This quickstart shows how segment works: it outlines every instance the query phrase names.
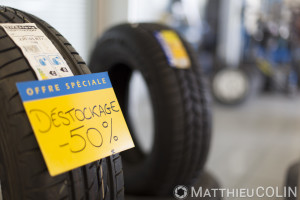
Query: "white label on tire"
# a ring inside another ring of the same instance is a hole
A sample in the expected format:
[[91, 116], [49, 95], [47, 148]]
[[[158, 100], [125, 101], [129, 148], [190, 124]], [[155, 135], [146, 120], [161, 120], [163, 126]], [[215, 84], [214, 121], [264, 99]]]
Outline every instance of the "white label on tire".
[[17, 46], [19, 46], [32, 68], [35, 72], [39, 80], [51, 79], [55, 78], [73, 76], [73, 74], [66, 62], [62, 56], [53, 44], [41, 30], [33, 23], [24, 23], [20, 24], [12, 23], [7, 23], [3, 24], [0, 24], [4, 29]]

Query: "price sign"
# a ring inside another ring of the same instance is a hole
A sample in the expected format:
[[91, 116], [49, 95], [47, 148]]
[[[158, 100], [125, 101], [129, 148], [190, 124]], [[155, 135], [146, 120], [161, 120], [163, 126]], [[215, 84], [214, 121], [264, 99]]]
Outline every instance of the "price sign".
[[124, 118], [107, 73], [101, 73], [75, 76], [48, 80], [17, 83], [17, 87], [21, 96], [25, 109], [46, 163], [50, 174], [53, 176], [73, 169], [89, 163], [133, 147], [134, 145]]

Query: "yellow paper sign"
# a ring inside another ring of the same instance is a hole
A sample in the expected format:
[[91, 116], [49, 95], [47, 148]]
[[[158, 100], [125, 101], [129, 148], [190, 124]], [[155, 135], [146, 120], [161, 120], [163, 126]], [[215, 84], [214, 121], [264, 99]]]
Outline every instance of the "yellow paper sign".
[[18, 89], [22, 98], [25, 109], [31, 124], [50, 173], [53, 176], [73, 169], [89, 163], [133, 147], [134, 145], [124, 118], [112, 87], [107, 73], [98, 73], [50, 80], [26, 82], [17, 84]]
[[171, 30], [163, 30], [155, 33], [156, 38], [157, 38], [161, 45], [164, 51], [170, 65], [177, 68], [184, 69], [190, 68], [191, 63], [188, 55], [185, 48], [176, 32], [175, 32]]

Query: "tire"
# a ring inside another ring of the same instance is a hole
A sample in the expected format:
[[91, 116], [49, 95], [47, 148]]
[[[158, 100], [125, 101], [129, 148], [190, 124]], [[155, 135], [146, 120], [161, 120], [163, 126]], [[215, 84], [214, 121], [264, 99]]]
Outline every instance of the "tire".
[[[289, 167], [286, 177], [285, 186], [294, 189], [296, 187], [297, 187], [299, 191], [299, 178], [300, 178], [299, 174], [300, 166], [300, 162], [297, 162]], [[295, 200], [298, 198], [291, 195], [290, 197], [287, 197], [284, 199], [289, 200]]]
[[[121, 158], [118, 154], [73, 170], [54, 177], [50, 176], [30, 124], [27, 117], [20, 97], [16, 87], [16, 82], [37, 80], [37, 77], [19, 48], [15, 44], [1, 27], [0, 30], [0, 134], [0, 175], [2, 194], [3, 200], [19, 200], [23, 199], [42, 200], [75, 199], [73, 200], [112, 199], [124, 199], [123, 179]], [[62, 36], [52, 27], [43, 21], [34, 16], [15, 9], [4, 7], [0, 7], [0, 23], [35, 23], [46, 35], [52, 42], [64, 58], [70, 67], [74, 75], [85, 74], [90, 73], [85, 63], [67, 40]]]
[[[170, 28], [159, 24], [142, 23], [140, 24], [124, 24], [114, 27], [107, 31], [97, 43], [90, 60], [90, 68], [92, 72], [108, 71], [119, 102], [136, 146], [133, 150], [122, 153], [126, 190], [128, 194], [143, 195], [172, 195], [173, 190], [176, 185], [191, 185], [198, 179], [207, 158], [210, 143], [211, 131], [211, 119], [208, 90], [195, 56], [188, 44], [181, 38], [183, 44], [191, 61], [191, 69], [178, 69], [170, 66], [164, 52], [154, 34], [161, 30], [171, 30]], [[154, 123], [153, 127], [154, 141], [151, 151], [147, 153], [143, 152], [142, 146], [137, 140], [137, 133], [133, 126], [134, 122], [130, 118], [128, 106], [129, 84], [132, 74], [137, 71], [141, 74], [149, 91]]]
[[[212, 78], [211, 84], [211, 88], [214, 99], [219, 103], [223, 105], [229, 106], [233, 106], [240, 105], [244, 103], [254, 96], [260, 91], [262, 90], [263, 82], [263, 78], [255, 68], [255, 66], [251, 65], [244, 64], [239, 68], [235, 69], [227, 68], [222, 68], [217, 70], [214, 74]], [[231, 93], [234, 92], [236, 93]]]
[[298, 65], [297, 64], [294, 68], [296, 72], [298, 80], [298, 90], [299, 92], [300, 84], [300, 66]]
[[[196, 183], [194, 188], [196, 189], [201, 187], [203, 192], [204, 191], [209, 190], [210, 194], [211, 194], [215, 193], [212, 191], [215, 189], [221, 188], [221, 186], [219, 182], [215, 176], [209, 172], [205, 170], [201, 173], [200, 180]], [[218, 190], [216, 193], [216, 195], [212, 195], [212, 197], [204, 197], [208, 200], [220, 200], [224, 199], [222, 197], [221, 191]], [[195, 199], [195, 197], [191, 197], [186, 199], [191, 200]], [[197, 198], [201, 199], [200, 197]]]
[[[217, 189], [221, 188], [221, 187], [217, 179], [210, 173], [204, 170], [203, 171], [200, 176], [198, 182], [196, 182], [193, 186], [197, 194], [198, 190], [201, 186], [202, 190], [202, 195], [204, 196], [206, 190], [208, 190], [211, 195], [211, 197], [206, 197], [209, 195], [205, 195], [205, 197], [201, 197], [199, 193], [198, 192], [198, 197], [194, 192], [194, 196], [191, 195], [192, 191], [191, 188], [188, 188], [188, 196], [181, 199], [188, 200], [202, 199], [209, 200], [223, 200], [222, 195], [220, 190], [216, 191], [213, 190]], [[153, 200], [153, 196], [137, 196], [127, 195], [125, 200]], [[160, 197], [154, 199], [161, 200], [174, 200], [179, 198], [175, 198], [173, 193], [172, 197], [165, 198], [165, 197], [160, 198]]]

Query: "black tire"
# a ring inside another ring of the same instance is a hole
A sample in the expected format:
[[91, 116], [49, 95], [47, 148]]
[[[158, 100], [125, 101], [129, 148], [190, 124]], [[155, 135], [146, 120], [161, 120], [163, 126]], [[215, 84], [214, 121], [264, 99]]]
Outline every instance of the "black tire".
[[[211, 195], [211, 197], [206, 197], [209, 196], [204, 197], [200, 197], [199, 192], [197, 197], [195, 193], [193, 193], [193, 198], [192, 195], [192, 189], [188, 187], [188, 196], [182, 199], [187, 200], [203, 199], [208, 200], [223, 200], [222, 196], [221, 191], [216, 191], [215, 194], [217, 195], [214, 195], [214, 191], [213, 190], [221, 188], [221, 187], [217, 179], [210, 173], [204, 170], [201, 174], [198, 181], [193, 186], [197, 194], [199, 188], [201, 187], [202, 189], [202, 195], [204, 196], [205, 191], [208, 190]], [[153, 200], [153, 196], [137, 196], [127, 195], [125, 200]], [[157, 197], [154, 199], [159, 200], [175, 200], [174, 193], [172, 197]]]
[[300, 84], [300, 65], [296, 65], [294, 68], [297, 74], [298, 82], [298, 90], [299, 92]]
[[[19, 48], [10, 38], [1, 26], [0, 31], [0, 138], [0, 176], [3, 200], [19, 200], [23, 199], [42, 200], [75, 199], [73, 200], [110, 199], [124, 199], [123, 178], [121, 160], [119, 155], [112, 156], [54, 177], [50, 176], [35, 137], [32, 130], [16, 87], [16, 82], [33, 80], [37, 80], [37, 77]], [[75, 75], [90, 73], [85, 63], [67, 40], [62, 36], [52, 27], [43, 21], [34, 16], [15, 9], [4, 7], [0, 7], [0, 23], [35, 23], [46, 35], [52, 42], [64, 58]]]
[[[196, 190], [201, 187], [203, 192], [204, 191], [209, 190], [210, 194], [215, 194], [214, 193], [213, 189], [217, 189], [221, 188], [221, 186], [219, 182], [215, 176], [209, 172], [205, 170], [204, 170], [201, 175], [198, 182], [194, 185], [195, 190]], [[224, 199], [222, 197], [221, 191], [217, 191], [215, 196], [213, 195], [211, 196], [213, 197], [205, 197], [206, 200], [220, 200]], [[198, 199], [195, 197], [191, 197], [189, 198], [186, 199], [189, 200]], [[200, 197], [197, 198], [202, 199], [204, 198], [204, 197], [200, 198]]]
[[[167, 59], [159, 43], [155, 37], [154, 33], [161, 30], [170, 30], [170, 28], [163, 25], [147, 23], [140, 24], [125, 24], [114, 27], [107, 31], [97, 43], [91, 57], [90, 67], [92, 72], [108, 71], [119, 102], [135, 142], [136, 148], [123, 153], [123, 161], [126, 191], [131, 194], [144, 195], [171, 195], [175, 186], [181, 184], [186, 185], [190, 185], [194, 183], [200, 175], [208, 154], [211, 134], [211, 121], [210, 106], [208, 102], [209, 94], [200, 69], [196, 61], [197, 59], [188, 44], [181, 38], [191, 61], [191, 69], [179, 69], [169, 66]], [[141, 72], [149, 90], [154, 114], [154, 140], [152, 151], [148, 154], [143, 153], [138, 142], [136, 140], [134, 131], [129, 117], [128, 108], [128, 101], [129, 83], [131, 75], [134, 70]]]
[[[299, 172], [300, 168], [300, 162], [297, 162], [290, 166], [287, 172], [286, 178], [285, 185], [288, 189], [289, 186], [293, 191], [295, 187], [298, 188], [298, 192], [299, 190], [299, 180], [300, 176]], [[286, 197], [286, 200], [295, 200], [298, 198], [291, 195], [290, 197]]]

